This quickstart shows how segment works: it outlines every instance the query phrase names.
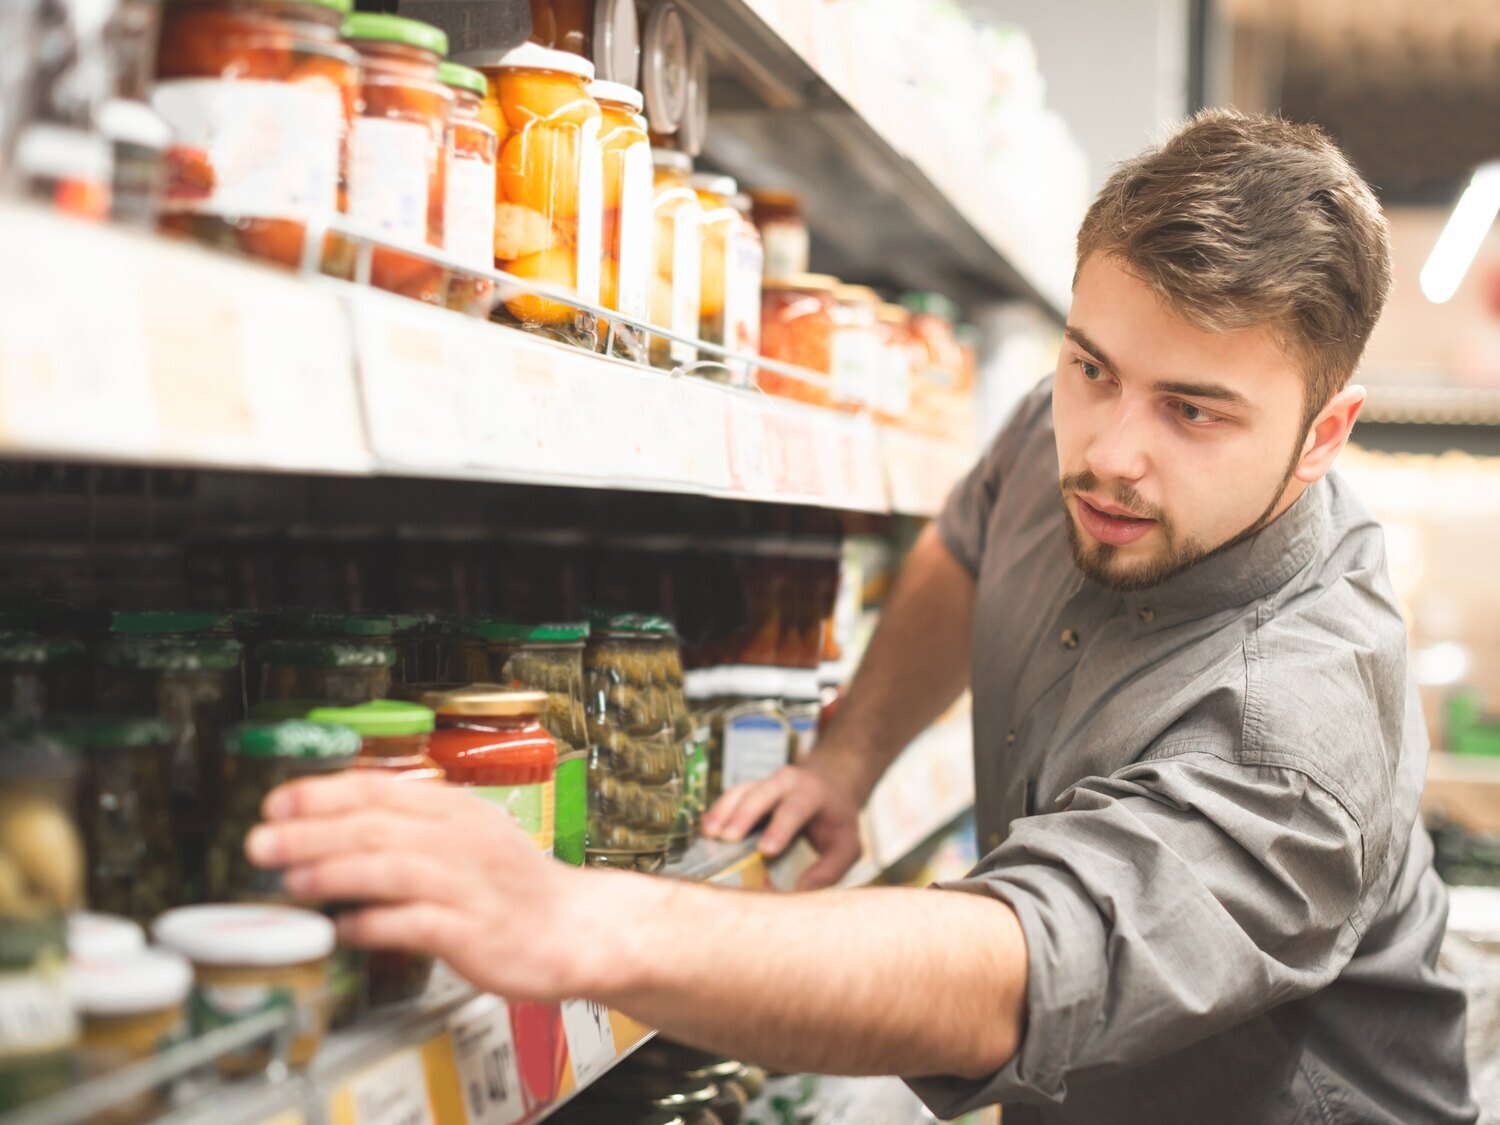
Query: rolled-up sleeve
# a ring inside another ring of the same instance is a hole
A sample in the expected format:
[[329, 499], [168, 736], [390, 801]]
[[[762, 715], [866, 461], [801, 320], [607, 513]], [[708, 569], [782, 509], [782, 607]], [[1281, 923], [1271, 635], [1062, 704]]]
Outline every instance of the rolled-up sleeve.
[[1089, 779], [1065, 793], [1056, 811], [1016, 821], [1007, 840], [966, 878], [940, 887], [996, 897], [1015, 909], [1028, 944], [1027, 1019], [1021, 1048], [1000, 1071], [979, 1082], [943, 1076], [908, 1080], [932, 1111], [945, 1119], [996, 1102], [1061, 1100], [1071, 1074], [1097, 1076], [1138, 1065], [1328, 985], [1359, 945], [1365, 837], [1356, 819], [1336, 796], [1296, 768], [1244, 764], [1207, 751], [1185, 750], [1140, 763], [1111, 777]]

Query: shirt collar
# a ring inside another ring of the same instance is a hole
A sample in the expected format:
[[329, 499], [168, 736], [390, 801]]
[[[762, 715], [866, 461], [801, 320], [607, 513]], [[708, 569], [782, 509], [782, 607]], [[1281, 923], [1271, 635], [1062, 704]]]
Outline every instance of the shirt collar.
[[1148, 624], [1161, 616], [1201, 616], [1224, 609], [1245, 605], [1279, 589], [1309, 563], [1322, 540], [1328, 519], [1328, 485], [1322, 480], [1309, 487], [1285, 513], [1251, 537], [1150, 589], [1131, 592], [1125, 596], [1126, 607], [1133, 616]]

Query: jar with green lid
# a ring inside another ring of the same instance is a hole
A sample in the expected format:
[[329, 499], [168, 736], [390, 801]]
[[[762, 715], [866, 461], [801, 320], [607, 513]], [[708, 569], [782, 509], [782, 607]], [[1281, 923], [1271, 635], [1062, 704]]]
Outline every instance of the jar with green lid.
[[555, 856], [569, 864], [582, 865], [585, 859], [588, 772], [591, 745], [585, 708], [584, 653], [589, 631], [588, 623], [523, 624], [509, 619], [492, 618], [470, 621], [463, 641], [464, 673], [472, 680], [511, 685], [546, 693], [547, 701], [540, 722], [557, 742], [558, 755], [555, 785]]
[[234, 618], [232, 614], [207, 611], [116, 611], [111, 615], [110, 632], [116, 636], [193, 637], [215, 636], [228, 637], [233, 635]]
[[685, 852], [697, 833], [699, 823], [705, 810], [709, 776], [709, 727], [690, 709], [685, 692], [681, 644], [675, 638], [663, 646], [662, 661], [667, 703], [674, 739], [680, 748], [683, 762], [683, 802], [672, 834], [671, 853], [676, 858]]
[[0, 630], [0, 713], [37, 717], [81, 708], [86, 700], [85, 647], [77, 640], [45, 636], [41, 633], [22, 630]]
[[182, 883], [171, 799], [170, 770], [173, 747], [173, 730], [164, 720], [102, 715], [70, 717], [58, 722], [56, 736], [77, 753], [81, 767], [76, 806], [86, 852], [88, 901], [93, 909], [130, 918], [143, 924], [182, 902]]
[[67, 750], [26, 719], [11, 719], [0, 723], [0, 990], [8, 1017], [0, 1023], [0, 1113], [66, 1088], [72, 1080], [72, 1051], [77, 1039], [77, 1023], [66, 992], [64, 969], [67, 913], [81, 905], [84, 881], [83, 849], [72, 819], [72, 791], [77, 766]]
[[292, 700], [316, 700], [351, 705], [382, 698], [389, 694], [397, 652], [391, 643], [351, 640], [301, 639], [279, 639], [262, 644], [257, 655], [261, 668], [260, 702]]

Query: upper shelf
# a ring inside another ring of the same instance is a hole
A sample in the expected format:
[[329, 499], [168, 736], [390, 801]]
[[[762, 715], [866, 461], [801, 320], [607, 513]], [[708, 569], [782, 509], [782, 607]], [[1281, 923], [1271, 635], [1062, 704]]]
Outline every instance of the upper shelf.
[[1068, 303], [1068, 263], [1027, 261], [1019, 243], [1025, 217], [1007, 216], [986, 195], [983, 184], [952, 164], [930, 143], [936, 132], [896, 90], [881, 98], [818, 58], [815, 28], [816, 14], [790, 21], [782, 14], [787, 5], [763, 0], [681, 0], [710, 48], [712, 61], [712, 117], [705, 157], [749, 184], [792, 187], [803, 195], [807, 218], [817, 240], [819, 269], [870, 285], [942, 291], [972, 307], [1008, 297], [1030, 301], [1061, 322]]
[[43, 210], [0, 204], [0, 236], [7, 267], [0, 271], [0, 455], [274, 471], [408, 476], [684, 493], [872, 512], [932, 515], [974, 452], [877, 426], [870, 420], [631, 365], [410, 300], [321, 278], [306, 279], [148, 235], [69, 220]]

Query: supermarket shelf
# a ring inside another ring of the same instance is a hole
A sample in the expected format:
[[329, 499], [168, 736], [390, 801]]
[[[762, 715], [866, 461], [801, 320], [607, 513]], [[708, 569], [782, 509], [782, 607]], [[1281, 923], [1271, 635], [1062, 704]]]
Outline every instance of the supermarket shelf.
[[[6, 247], [7, 269], [0, 273], [0, 455], [274, 471], [409, 476], [683, 493], [874, 512], [932, 513], [968, 457], [931, 439], [880, 429], [872, 420], [655, 371], [388, 294], [326, 279], [304, 278], [133, 232], [77, 223], [39, 210], [0, 204], [0, 244]], [[89, 303], [87, 331], [81, 331], [77, 279], [87, 275], [108, 299]]]
[[792, 187], [803, 195], [808, 224], [819, 238], [820, 268], [869, 283], [943, 291], [968, 304], [982, 304], [1008, 297], [1031, 301], [1060, 322], [1069, 301], [1066, 281], [1019, 259], [1014, 239], [978, 188], [919, 143], [931, 133], [920, 122], [902, 119], [901, 97], [857, 99], [847, 61], [817, 60], [819, 4], [774, 4], [765, 0], [684, 0], [714, 57], [713, 117], [705, 154], [709, 161], [751, 184]]
[[1396, 424], [1417, 424], [1447, 426], [1500, 425], [1500, 388], [1414, 387], [1373, 385], [1369, 387], [1368, 401], [1361, 414], [1361, 423]]

